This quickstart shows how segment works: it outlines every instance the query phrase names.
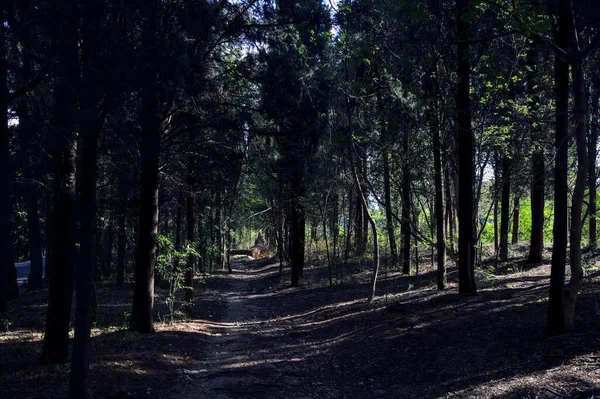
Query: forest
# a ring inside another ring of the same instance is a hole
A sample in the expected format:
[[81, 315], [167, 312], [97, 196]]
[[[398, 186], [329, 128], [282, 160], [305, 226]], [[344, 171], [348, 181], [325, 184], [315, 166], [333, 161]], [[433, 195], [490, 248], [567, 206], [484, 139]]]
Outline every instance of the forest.
[[598, 142], [600, 131], [600, 3], [590, 0], [2, 0], [0, 10], [0, 398], [140, 399], [145, 398], [600, 398], [600, 271], [598, 239]]

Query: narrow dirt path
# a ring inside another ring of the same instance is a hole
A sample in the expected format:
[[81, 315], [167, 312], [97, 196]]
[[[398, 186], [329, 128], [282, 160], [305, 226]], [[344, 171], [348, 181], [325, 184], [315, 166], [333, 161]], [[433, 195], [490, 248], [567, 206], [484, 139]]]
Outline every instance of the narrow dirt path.
[[199, 368], [192, 370], [185, 370], [188, 388], [175, 397], [188, 399], [197, 398], [235, 398], [312, 397], [300, 394], [296, 388], [301, 384], [302, 368], [294, 364], [294, 359], [279, 359], [271, 349], [287, 345], [280, 334], [284, 330], [291, 330], [293, 322], [279, 319], [273, 319], [268, 306], [260, 306], [260, 299], [272, 292], [278, 283], [275, 264], [258, 267], [256, 262], [241, 260], [234, 263], [233, 274], [224, 278], [226, 283], [219, 291], [220, 301], [224, 309], [219, 309], [220, 319], [208, 324], [211, 338], [207, 345], [205, 357]]

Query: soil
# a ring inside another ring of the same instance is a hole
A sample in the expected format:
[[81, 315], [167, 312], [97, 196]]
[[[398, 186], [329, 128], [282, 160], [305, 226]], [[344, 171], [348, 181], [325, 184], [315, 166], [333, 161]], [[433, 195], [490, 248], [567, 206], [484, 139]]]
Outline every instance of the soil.
[[[99, 286], [98, 322], [93, 331], [90, 381], [92, 398], [203, 398], [537, 398], [591, 398], [600, 396], [600, 268], [588, 253], [584, 288], [577, 305], [576, 333], [551, 338], [545, 334], [549, 265], [526, 265], [516, 261], [484, 265], [477, 274], [479, 294], [475, 296], [458, 296], [455, 270], [450, 268], [448, 290], [440, 292], [435, 287], [435, 273], [430, 263], [421, 264], [418, 276], [404, 276], [383, 266], [375, 301], [365, 302], [369, 290], [370, 264], [357, 262], [332, 269], [332, 288], [322, 259], [313, 259], [305, 272], [302, 287], [290, 288], [288, 268], [280, 275], [277, 261], [236, 258], [231, 275], [225, 272], [197, 279], [196, 298], [188, 318], [172, 324], [157, 322], [157, 334], [141, 335], [127, 331], [127, 314], [131, 307], [132, 287]], [[9, 332], [0, 334], [0, 398], [63, 398], [68, 384], [68, 365], [39, 366], [47, 290], [25, 292], [11, 307]], [[161, 320], [166, 320], [163, 291], [159, 289], [156, 305]]]

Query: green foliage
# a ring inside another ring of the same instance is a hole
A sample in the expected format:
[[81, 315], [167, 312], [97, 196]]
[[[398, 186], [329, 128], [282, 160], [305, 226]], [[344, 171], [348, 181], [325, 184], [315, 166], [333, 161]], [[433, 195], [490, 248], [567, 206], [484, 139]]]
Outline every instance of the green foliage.
[[193, 266], [188, 265], [187, 261], [191, 259], [200, 258], [199, 254], [195, 248], [195, 244], [190, 242], [186, 242], [183, 250], [178, 251], [173, 243], [167, 236], [159, 234], [157, 238], [157, 246], [159, 254], [157, 257], [157, 269], [162, 277], [168, 282], [169, 286], [168, 294], [166, 297], [166, 303], [169, 309], [171, 324], [174, 320], [175, 312], [175, 306], [177, 301], [176, 294], [180, 289], [193, 289], [184, 284], [185, 273], [193, 269]]
[[7, 318], [0, 318], [0, 331], [3, 332], [9, 332], [12, 325], [12, 322]]

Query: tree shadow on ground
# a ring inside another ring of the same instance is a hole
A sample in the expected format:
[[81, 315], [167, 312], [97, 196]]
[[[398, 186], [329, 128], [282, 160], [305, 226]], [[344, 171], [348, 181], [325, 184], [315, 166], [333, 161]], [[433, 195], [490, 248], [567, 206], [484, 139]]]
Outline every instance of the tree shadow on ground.
[[[363, 301], [369, 282], [357, 280], [338, 289], [315, 286], [275, 289], [260, 295], [248, 295], [243, 298], [254, 311], [252, 324], [242, 325], [231, 330], [251, 347], [253, 361], [270, 363], [300, 359], [284, 371], [314, 375], [313, 383], [304, 394], [318, 392], [325, 397], [371, 397], [382, 390], [390, 397], [436, 397], [505, 379], [511, 380], [566, 364], [579, 356], [600, 351], [599, 318], [585, 316], [595, 301], [593, 293], [598, 284], [588, 286], [578, 302], [577, 334], [549, 338], [545, 332], [547, 276], [514, 274], [499, 276], [491, 287], [481, 290], [479, 295], [464, 297], [452, 292], [438, 292], [431, 285], [432, 274], [426, 273], [420, 276], [397, 276], [386, 282], [397, 286], [417, 284], [418, 288], [395, 294], [391, 299], [380, 298], [370, 305]], [[216, 369], [226, 369], [247, 359], [246, 352], [222, 359], [214, 365]], [[271, 283], [268, 273], [253, 277], [253, 287], [260, 288], [261, 281]], [[304, 397], [302, 387], [296, 389], [297, 397]], [[227, 322], [242, 322], [241, 317]], [[328, 390], [333, 383], [335, 395]], [[392, 312], [389, 303], [395, 304]]]

